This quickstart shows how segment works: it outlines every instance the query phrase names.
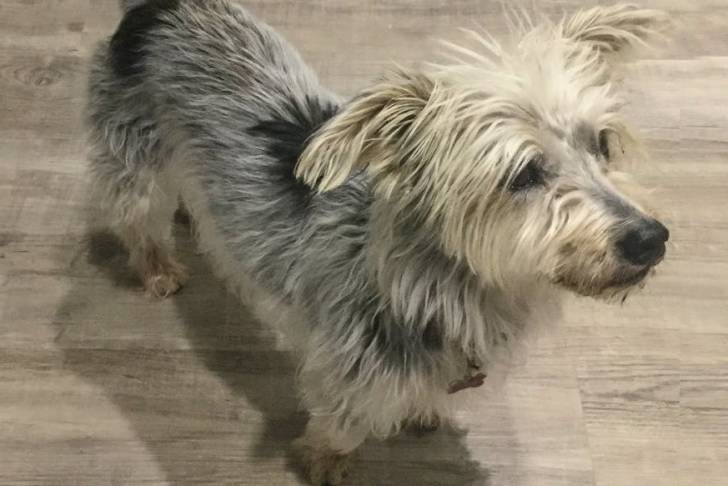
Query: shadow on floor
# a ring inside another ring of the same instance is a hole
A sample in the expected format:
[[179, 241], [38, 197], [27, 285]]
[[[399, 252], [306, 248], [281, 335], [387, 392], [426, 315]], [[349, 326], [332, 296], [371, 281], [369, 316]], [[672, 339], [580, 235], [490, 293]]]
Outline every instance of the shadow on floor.
[[[290, 442], [302, 432], [307, 418], [300, 406], [294, 383], [295, 365], [287, 352], [276, 349], [275, 334], [251, 317], [212, 275], [206, 261], [196, 253], [184, 226], [176, 225], [180, 258], [190, 268], [192, 277], [183, 291], [171, 299], [174, 304], [151, 302], [138, 288], [138, 282], [126, 265], [126, 253], [114, 237], [105, 233], [93, 233], [72, 264], [72, 272], [90, 277], [78, 279], [57, 312], [55, 325], [60, 328], [57, 343], [63, 353], [64, 366], [101, 389], [113, 400], [173, 484], [232, 482], [238, 484], [296, 484], [301, 480], [290, 460]], [[384, 442], [369, 441], [360, 451], [347, 485], [489, 485], [488, 472], [472, 459], [464, 443], [464, 432], [446, 428], [422, 438], [404, 434]], [[119, 342], [101, 347], [85, 344], [88, 336], [106, 336], [117, 332]], [[116, 288], [96, 291], [93, 279], [113, 282]], [[149, 322], [136, 322], [131, 332], [124, 331], [125, 318]], [[166, 326], [161, 331], [150, 326]]]

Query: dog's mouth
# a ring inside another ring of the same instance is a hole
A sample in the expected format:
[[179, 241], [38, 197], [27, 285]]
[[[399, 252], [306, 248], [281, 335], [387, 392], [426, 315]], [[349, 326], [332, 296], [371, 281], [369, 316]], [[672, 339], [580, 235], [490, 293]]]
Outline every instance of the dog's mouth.
[[654, 269], [654, 265], [648, 265], [634, 269], [634, 267], [622, 269], [611, 279], [601, 285], [586, 285], [575, 282], [564, 276], [560, 276], [559, 278], [552, 282], [576, 293], [584, 296], [597, 297], [605, 295], [610, 295], [615, 291], [623, 290], [641, 284], [645, 279]]
[[609, 288], [621, 288], [633, 286], [638, 284], [645, 279], [645, 278], [653, 269], [655, 265], [648, 265], [635, 271], [620, 271], [615, 278], [611, 280], [606, 287]]

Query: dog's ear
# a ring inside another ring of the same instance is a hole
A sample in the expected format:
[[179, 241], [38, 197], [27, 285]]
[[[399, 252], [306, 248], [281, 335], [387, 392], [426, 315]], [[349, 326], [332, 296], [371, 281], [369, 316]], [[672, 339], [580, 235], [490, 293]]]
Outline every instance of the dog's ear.
[[421, 114], [426, 106], [434, 88], [434, 83], [424, 75], [398, 71], [354, 98], [336, 115], [311, 137], [296, 166], [296, 176], [307, 184], [322, 192], [330, 190], [340, 185], [355, 171], [366, 169], [380, 182], [387, 180], [392, 183], [399, 177], [402, 153], [399, 149], [411, 138], [411, 129], [419, 123]]
[[632, 5], [619, 4], [611, 6], [596, 7], [581, 11], [566, 20], [561, 24], [564, 37], [590, 44], [594, 48], [605, 54], [623, 54], [637, 47], [646, 45], [649, 40], [663, 32], [670, 24], [668, 15], [661, 10], [641, 9]]

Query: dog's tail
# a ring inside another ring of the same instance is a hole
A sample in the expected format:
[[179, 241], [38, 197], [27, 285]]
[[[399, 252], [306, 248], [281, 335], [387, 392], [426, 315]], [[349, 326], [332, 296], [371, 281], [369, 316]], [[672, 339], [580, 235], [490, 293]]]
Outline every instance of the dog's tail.
[[137, 8], [146, 3], [150, 0], [120, 0], [120, 4], [122, 9], [125, 13]]

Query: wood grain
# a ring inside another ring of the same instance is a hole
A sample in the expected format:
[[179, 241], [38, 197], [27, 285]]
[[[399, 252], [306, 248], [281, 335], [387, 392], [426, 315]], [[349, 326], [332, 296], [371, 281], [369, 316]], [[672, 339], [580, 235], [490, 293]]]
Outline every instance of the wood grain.
[[[89, 231], [84, 139], [81, 118], [88, 56], [97, 40], [111, 33], [119, 17], [115, 0], [2, 0], [0, 12], [0, 484], [247, 484], [293, 485], [302, 483], [288, 458], [289, 444], [306, 423], [293, 387], [293, 363], [274, 335], [224, 292], [194, 248], [184, 227], [177, 227], [179, 252], [192, 269], [191, 283], [180, 295], [163, 303], [146, 298], [124, 265], [124, 254], [110, 237]], [[651, 0], [644, 3], [671, 11], [679, 22], [671, 45], [632, 66], [626, 79], [631, 117], [645, 139], [653, 161], [636, 169], [640, 178], [656, 188], [655, 199], [673, 233], [668, 258], [649, 287], [622, 306], [608, 306], [584, 299], [570, 299], [560, 326], [538, 342], [526, 364], [514, 370], [500, 391], [466, 391], [455, 428], [423, 438], [404, 435], [385, 442], [370, 442], [361, 450], [351, 485], [429, 485], [600, 486], [725, 484], [728, 473], [728, 113], [728, 6], [724, 0]], [[498, 37], [506, 32], [499, 3], [481, 0], [299, 1], [250, 0], [245, 4], [291, 39], [330, 86], [347, 95], [370, 82], [393, 61], [406, 64], [432, 59], [438, 37], [457, 39], [456, 27], [485, 25]], [[551, 0], [536, 3], [552, 16], [594, 1]]]

